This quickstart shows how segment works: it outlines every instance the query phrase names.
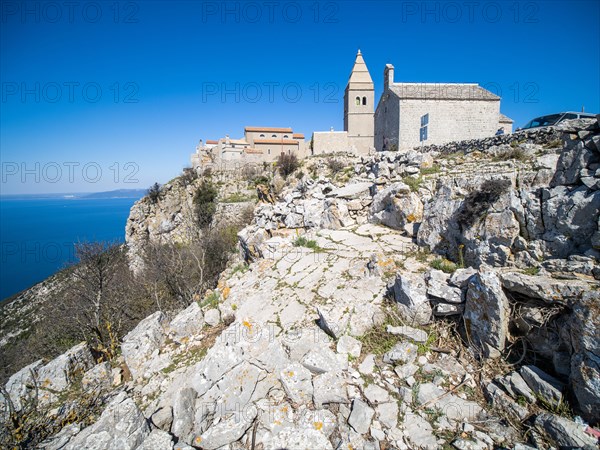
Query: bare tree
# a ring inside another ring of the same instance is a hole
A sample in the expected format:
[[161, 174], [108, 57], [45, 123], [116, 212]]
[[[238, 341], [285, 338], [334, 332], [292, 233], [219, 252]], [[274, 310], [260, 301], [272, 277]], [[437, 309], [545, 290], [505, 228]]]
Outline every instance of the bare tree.
[[142, 286], [136, 281], [129, 269], [124, 245], [103, 242], [77, 243], [74, 251], [78, 262], [72, 269], [72, 281], [61, 306], [61, 312], [68, 315], [68, 319], [76, 324], [79, 336], [110, 357], [118, 345], [119, 338], [142, 318], [151, 311], [150, 305]]

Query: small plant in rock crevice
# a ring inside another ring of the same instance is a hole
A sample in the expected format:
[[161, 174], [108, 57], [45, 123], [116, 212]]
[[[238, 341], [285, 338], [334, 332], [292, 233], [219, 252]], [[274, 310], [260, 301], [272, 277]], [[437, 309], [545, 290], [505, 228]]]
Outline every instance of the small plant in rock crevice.
[[295, 247], [303, 247], [311, 249], [315, 251], [316, 252], [320, 252], [325, 250], [319, 246], [315, 240], [309, 240], [302, 236], [299, 236], [293, 243], [294, 248]]
[[430, 263], [431, 267], [435, 269], [440, 270], [446, 273], [453, 273], [458, 268], [457, 264], [454, 263], [444, 258], [437, 258]]

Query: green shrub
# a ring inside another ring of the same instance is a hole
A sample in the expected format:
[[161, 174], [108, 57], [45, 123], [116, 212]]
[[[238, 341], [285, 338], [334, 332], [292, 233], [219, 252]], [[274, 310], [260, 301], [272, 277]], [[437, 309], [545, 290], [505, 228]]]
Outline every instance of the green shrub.
[[344, 162], [338, 159], [334, 158], [328, 158], [326, 163], [328, 167], [332, 174], [335, 174], [341, 171], [345, 166]]
[[205, 298], [201, 303], [200, 306], [203, 307], [208, 306], [211, 308], [217, 308], [220, 298], [220, 293], [217, 291], [211, 291]]
[[417, 177], [410, 176], [406, 176], [402, 178], [402, 182], [409, 186], [412, 192], [417, 192], [421, 186], [423, 182], [423, 180], [421, 176]]
[[147, 191], [147, 195], [152, 203], [154, 204], [158, 202], [161, 190], [160, 184], [156, 181]]
[[540, 272], [540, 268], [538, 267], [530, 267], [523, 270], [523, 273], [529, 275], [536, 275]]
[[252, 180], [252, 184], [255, 186], [261, 185], [269, 185], [269, 179], [267, 176], [261, 175], [256, 177]]
[[492, 159], [495, 161], [501, 161], [512, 160], [525, 161], [529, 159], [529, 156], [525, 150], [518, 146], [510, 146], [513, 147], [509, 150], [502, 152]]
[[431, 166], [433, 167], [426, 168], [422, 168], [421, 170], [421, 174], [424, 175], [438, 174], [441, 170], [440, 166], [436, 164], [435, 164]]
[[440, 270], [446, 273], [453, 273], [458, 268], [457, 264], [454, 263], [446, 259], [442, 258], [437, 258], [430, 263], [431, 267], [435, 269]]
[[300, 236], [292, 243], [296, 247], [305, 247], [313, 250], [317, 252], [323, 251], [323, 249], [319, 246], [315, 240], [307, 240], [304, 236]]
[[184, 168], [181, 177], [180, 175], [181, 182], [182, 182], [184, 186], [188, 186], [192, 184], [198, 177], [198, 174], [193, 168], [187, 167], [185, 168]]
[[240, 192], [235, 192], [230, 195], [222, 200], [223, 203], [236, 203], [247, 202], [255, 199], [257, 197], [255, 197], [251, 195], [247, 195]]
[[290, 154], [282, 153], [277, 160], [277, 167], [281, 175], [285, 178], [296, 170], [299, 166], [299, 161], [295, 154], [291, 153]]
[[200, 228], [205, 228], [209, 226], [215, 213], [217, 208], [217, 204], [216, 200], [218, 193], [216, 188], [212, 182], [207, 180], [203, 180], [194, 196], [193, 200], [196, 218], [198, 224]]
[[243, 274], [249, 270], [249, 268], [247, 264], [245, 263], [240, 263], [235, 266], [234, 267], [231, 273], [232, 276], [239, 272]]

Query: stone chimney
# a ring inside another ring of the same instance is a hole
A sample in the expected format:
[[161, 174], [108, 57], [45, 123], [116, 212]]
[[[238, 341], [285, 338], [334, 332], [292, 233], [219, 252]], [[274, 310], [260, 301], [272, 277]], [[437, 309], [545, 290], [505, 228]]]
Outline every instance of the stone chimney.
[[388, 91], [390, 84], [391, 86], [394, 82], [394, 66], [391, 64], [386, 64], [386, 66], [384, 70], [384, 91]]

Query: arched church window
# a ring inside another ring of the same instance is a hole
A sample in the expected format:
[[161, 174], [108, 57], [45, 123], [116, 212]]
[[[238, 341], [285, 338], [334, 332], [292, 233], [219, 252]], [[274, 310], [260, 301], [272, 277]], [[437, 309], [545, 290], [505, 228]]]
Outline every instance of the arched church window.
[[273, 133], [272, 138], [276, 138], [277, 136], [278, 135], [274, 134]]
[[356, 97], [356, 105], [360, 105], [360, 97]]
[[260, 137], [263, 138], [266, 136], [264, 134], [260, 134]]
[[367, 98], [365, 97], [363, 97], [362, 101], [362, 105], [367, 105]]
[[286, 140], [289, 136], [288, 135], [284, 135], [284, 137]]

